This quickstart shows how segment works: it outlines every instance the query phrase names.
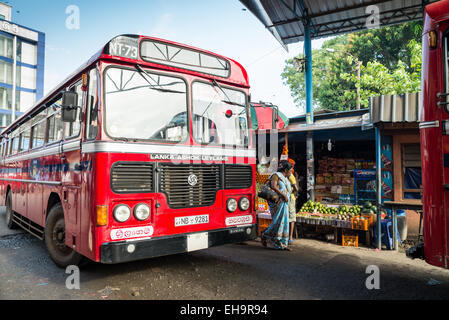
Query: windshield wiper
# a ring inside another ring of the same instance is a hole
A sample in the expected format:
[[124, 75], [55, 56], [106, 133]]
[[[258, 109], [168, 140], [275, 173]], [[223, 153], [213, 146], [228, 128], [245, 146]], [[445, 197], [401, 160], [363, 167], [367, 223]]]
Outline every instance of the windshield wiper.
[[[229, 101], [225, 100], [220, 100], [223, 102], [230, 105], [239, 106], [245, 108], [246, 108], [246, 106], [238, 103], [236, 102]], [[244, 110], [243, 113], [245, 112]]]
[[[240, 106], [246, 109], [241, 113], [240, 114], [244, 113], [246, 110], [247, 106], [231, 101], [231, 100], [219, 83], [214, 79], [211, 80], [211, 81], [213, 85], [219, 88], [223, 93], [227, 99], [228, 100], [222, 100], [220, 101], [230, 105]], [[202, 116], [206, 113], [212, 104], [213, 102], [213, 100], [212, 100], [207, 107], [203, 113]]]
[[[136, 67], [136, 68], [138, 72], [146, 82], [150, 85], [150, 89], [160, 91], [160, 92], [173, 93], [185, 94], [187, 92], [178, 91], [169, 89], [159, 88], [158, 88], [149, 81], [143, 74], [150, 76], [147, 71], [144, 70], [141, 66], [137, 64]], [[158, 86], [160, 86], [159, 84]]]
[[213, 85], [218, 87], [223, 93], [227, 99], [228, 100], [220, 100], [223, 102], [230, 105], [239, 106], [245, 108], [248, 106], [244, 105], [243, 105], [236, 102], [233, 102], [226, 93], [225, 91], [218, 82], [214, 79], [213, 78], [212, 83]]

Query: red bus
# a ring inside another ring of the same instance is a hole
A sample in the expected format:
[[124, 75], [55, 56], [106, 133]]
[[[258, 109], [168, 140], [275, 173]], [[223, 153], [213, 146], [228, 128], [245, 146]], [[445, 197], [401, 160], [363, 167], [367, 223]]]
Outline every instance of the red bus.
[[422, 94], [423, 98], [420, 122], [421, 145], [423, 180], [423, 227], [424, 243], [407, 253], [412, 257], [423, 257], [427, 263], [439, 267], [448, 268], [449, 258], [449, 208], [449, 91], [449, 1], [445, 0], [430, 4], [425, 9], [423, 34], [422, 79]]
[[58, 266], [78, 265], [90, 260], [106, 264], [113, 264], [160, 256], [205, 249], [214, 246], [256, 239], [255, 192], [255, 173], [256, 153], [250, 128], [248, 75], [239, 63], [219, 55], [189, 46], [159, 39], [135, 35], [122, 35], [113, 39], [87, 62], [21, 117], [2, 132], [0, 174], [0, 199], [7, 207], [6, 221], [10, 228], [21, 227], [44, 241], [51, 257]]

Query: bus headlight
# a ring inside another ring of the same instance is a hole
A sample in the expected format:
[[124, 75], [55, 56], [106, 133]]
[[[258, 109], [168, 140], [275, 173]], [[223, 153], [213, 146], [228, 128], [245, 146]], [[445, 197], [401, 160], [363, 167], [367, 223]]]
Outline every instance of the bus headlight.
[[149, 217], [151, 212], [149, 206], [143, 203], [142, 204], [138, 204], [134, 209], [134, 215], [137, 220], [142, 221], [147, 220]]
[[228, 200], [227, 201], [227, 210], [231, 213], [235, 212], [237, 210], [238, 204], [236, 199], [232, 198]]
[[241, 211], [246, 211], [248, 210], [250, 206], [250, 202], [248, 198], [246, 197], [242, 197], [239, 201], [239, 207]]
[[131, 215], [131, 209], [126, 205], [122, 205], [124, 204], [116, 206], [113, 212], [113, 215], [116, 221], [122, 223], [128, 221]]

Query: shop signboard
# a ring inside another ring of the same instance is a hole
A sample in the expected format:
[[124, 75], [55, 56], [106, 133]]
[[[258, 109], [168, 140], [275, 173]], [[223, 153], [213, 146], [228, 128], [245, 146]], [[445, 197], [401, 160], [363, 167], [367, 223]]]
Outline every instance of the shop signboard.
[[387, 201], [393, 201], [393, 194], [394, 196], [393, 187], [393, 167], [392, 140], [392, 136], [382, 136], [381, 157], [381, 161], [382, 165], [381, 169], [382, 193], [382, 202]]

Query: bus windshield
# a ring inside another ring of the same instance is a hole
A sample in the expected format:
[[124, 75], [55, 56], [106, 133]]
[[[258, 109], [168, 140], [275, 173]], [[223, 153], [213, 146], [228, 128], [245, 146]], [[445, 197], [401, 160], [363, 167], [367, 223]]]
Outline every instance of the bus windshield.
[[209, 84], [201, 82], [194, 82], [192, 86], [193, 104], [193, 132], [194, 138], [198, 143], [205, 144], [235, 146], [247, 146], [249, 133], [248, 128], [248, 121], [246, 103], [246, 95], [241, 91], [224, 88], [219, 85]]
[[188, 134], [187, 123], [187, 87], [185, 82], [179, 78], [144, 72], [114, 67], [110, 67], [105, 72], [105, 124], [106, 132], [111, 138], [129, 140], [153, 140], [171, 142], [180, 142], [186, 140]]

